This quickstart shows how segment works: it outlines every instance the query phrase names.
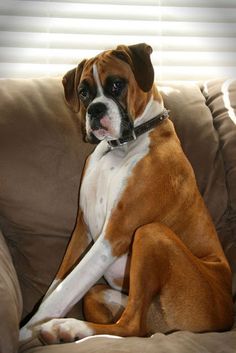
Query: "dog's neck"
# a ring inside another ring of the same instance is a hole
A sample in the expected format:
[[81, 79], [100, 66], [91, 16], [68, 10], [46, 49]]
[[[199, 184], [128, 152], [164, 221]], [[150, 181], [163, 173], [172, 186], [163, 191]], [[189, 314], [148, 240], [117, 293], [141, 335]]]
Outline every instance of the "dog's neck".
[[144, 112], [138, 117], [135, 119], [134, 123], [134, 127], [136, 127], [150, 120], [154, 117], [159, 115], [160, 114], [164, 111], [164, 107], [163, 100], [157, 100], [152, 97], [154, 96], [151, 96], [151, 97], [145, 108]]
[[118, 148], [122, 146], [126, 145], [135, 140], [155, 127], [168, 117], [168, 111], [165, 109], [161, 98], [159, 101], [155, 100], [151, 97], [142, 115], [138, 118], [138, 122], [136, 123], [128, 136], [122, 138], [106, 141], [111, 149]]

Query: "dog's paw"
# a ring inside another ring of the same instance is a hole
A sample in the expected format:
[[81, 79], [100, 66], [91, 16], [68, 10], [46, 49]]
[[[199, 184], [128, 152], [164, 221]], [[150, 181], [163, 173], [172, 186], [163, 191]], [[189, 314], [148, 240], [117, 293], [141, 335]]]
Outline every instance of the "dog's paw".
[[73, 342], [82, 338], [93, 335], [93, 331], [85, 322], [71, 318], [66, 319], [53, 319], [42, 325], [41, 326], [39, 334], [40, 339], [46, 344], [54, 344], [68, 342]]
[[22, 343], [26, 342], [27, 341], [32, 339], [33, 337], [33, 331], [26, 326], [25, 326], [21, 328], [19, 334], [19, 342]]

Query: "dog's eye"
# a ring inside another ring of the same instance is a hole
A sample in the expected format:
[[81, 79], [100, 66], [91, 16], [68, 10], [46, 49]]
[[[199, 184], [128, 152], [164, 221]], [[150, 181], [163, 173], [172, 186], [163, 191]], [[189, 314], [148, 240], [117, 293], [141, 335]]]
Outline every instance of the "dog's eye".
[[121, 80], [116, 80], [112, 83], [111, 90], [112, 95], [116, 96], [120, 96], [121, 93], [125, 86], [125, 83]]
[[80, 88], [78, 92], [79, 93], [79, 97], [82, 101], [86, 101], [89, 97], [89, 92], [88, 88], [84, 87], [82, 88]]

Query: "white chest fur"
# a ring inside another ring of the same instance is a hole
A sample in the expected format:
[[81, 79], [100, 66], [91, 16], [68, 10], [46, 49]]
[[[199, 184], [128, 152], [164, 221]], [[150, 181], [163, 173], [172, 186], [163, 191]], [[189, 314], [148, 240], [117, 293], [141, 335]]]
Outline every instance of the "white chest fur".
[[80, 206], [83, 212], [85, 222], [88, 226], [91, 235], [94, 241], [103, 233], [106, 223], [110, 216], [112, 210], [116, 205], [119, 200], [126, 185], [128, 179], [131, 175], [134, 167], [147, 153], [149, 148], [149, 139], [146, 133], [136, 141], [129, 143], [129, 147], [125, 146], [110, 151], [106, 141], [102, 141], [97, 147], [91, 156], [81, 186], [80, 201]]
[[[94, 241], [100, 236], [104, 236], [106, 226], [112, 211], [121, 197], [127, 183], [129, 177], [132, 177], [132, 171], [135, 166], [149, 151], [149, 138], [147, 133], [139, 137], [138, 141], [133, 141], [126, 146], [120, 147], [110, 151], [106, 141], [101, 141], [91, 156], [82, 182], [80, 196], [80, 207], [83, 213], [85, 222], [88, 226], [91, 235]], [[105, 276], [111, 286], [114, 279], [123, 277], [127, 258], [123, 255], [110, 267]]]

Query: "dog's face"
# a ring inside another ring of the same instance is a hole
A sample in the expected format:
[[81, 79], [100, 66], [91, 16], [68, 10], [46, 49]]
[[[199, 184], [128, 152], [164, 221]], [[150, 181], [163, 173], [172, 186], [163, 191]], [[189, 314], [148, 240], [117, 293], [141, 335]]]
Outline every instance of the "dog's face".
[[154, 72], [150, 57], [153, 48], [145, 44], [139, 44], [132, 46], [119, 46], [114, 50], [106, 51], [91, 59], [82, 61], [77, 67], [66, 74], [63, 79], [66, 100], [72, 110], [79, 113], [83, 133], [85, 141], [96, 143], [104, 139], [116, 139], [121, 138], [129, 133], [135, 119], [141, 115], [145, 108], [151, 96], [151, 92], [154, 78]]

